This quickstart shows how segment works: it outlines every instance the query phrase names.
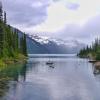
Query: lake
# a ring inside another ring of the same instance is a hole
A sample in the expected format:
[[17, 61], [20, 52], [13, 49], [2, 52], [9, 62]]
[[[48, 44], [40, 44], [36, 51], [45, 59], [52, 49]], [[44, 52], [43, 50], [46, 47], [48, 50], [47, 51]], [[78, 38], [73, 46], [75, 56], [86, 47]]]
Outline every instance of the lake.
[[[30, 55], [32, 56], [28, 59], [27, 63], [21, 64], [15, 64], [7, 66], [8, 67], [1, 68], [0, 73], [0, 100], [100, 100], [100, 74], [94, 74], [94, 70], [95, 70], [94, 66], [90, 63], [89, 64], [88, 59], [81, 59], [75, 56], [71, 55], [65, 55], [67, 56], [59, 55], [60, 56], [52, 55], [47, 55], [43, 56], [43, 55], [38, 56], [34, 55]], [[49, 61], [53, 61], [53, 65], [52, 66], [45, 63]]]

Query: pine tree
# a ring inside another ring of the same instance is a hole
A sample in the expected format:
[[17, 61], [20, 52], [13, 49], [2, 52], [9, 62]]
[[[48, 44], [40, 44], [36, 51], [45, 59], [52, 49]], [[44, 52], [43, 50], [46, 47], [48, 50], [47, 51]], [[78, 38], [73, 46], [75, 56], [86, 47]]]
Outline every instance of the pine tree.
[[26, 38], [26, 34], [24, 32], [23, 41], [23, 53], [26, 57], [27, 55], [27, 49]]
[[23, 35], [20, 39], [20, 53], [24, 54], [23, 53]]
[[17, 29], [15, 29], [13, 35], [13, 48], [16, 53], [19, 51], [18, 48], [18, 40], [19, 36], [18, 38], [18, 33]]
[[3, 17], [2, 12], [2, 3], [0, 1], [0, 57], [2, 57], [3, 51], [3, 38], [4, 40], [3, 28], [2, 15]]
[[4, 22], [5, 26], [7, 22], [6, 14], [5, 10], [4, 12]]
[[0, 25], [0, 57], [2, 57], [3, 51], [3, 47], [4, 35], [3, 36], [4, 32], [3, 34], [3, 28], [1, 22]]
[[27, 56], [27, 49], [26, 38], [26, 34], [24, 32], [24, 34], [20, 39], [20, 50], [23, 55]]
[[0, 23], [3, 19], [3, 13], [2, 6], [2, 2], [0, 2]]

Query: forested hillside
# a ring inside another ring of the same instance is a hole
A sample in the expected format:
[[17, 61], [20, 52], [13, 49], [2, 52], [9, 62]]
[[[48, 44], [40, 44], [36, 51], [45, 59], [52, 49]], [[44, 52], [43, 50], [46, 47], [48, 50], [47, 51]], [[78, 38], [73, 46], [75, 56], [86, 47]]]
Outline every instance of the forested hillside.
[[0, 59], [5, 58], [3, 59], [8, 58], [17, 58], [21, 55], [27, 56], [27, 51], [26, 40], [26, 36], [24, 33], [23, 35], [20, 39], [18, 33], [18, 30], [13, 28], [9, 25], [7, 23], [6, 13], [7, 12], [3, 11], [2, 4], [0, 1]]

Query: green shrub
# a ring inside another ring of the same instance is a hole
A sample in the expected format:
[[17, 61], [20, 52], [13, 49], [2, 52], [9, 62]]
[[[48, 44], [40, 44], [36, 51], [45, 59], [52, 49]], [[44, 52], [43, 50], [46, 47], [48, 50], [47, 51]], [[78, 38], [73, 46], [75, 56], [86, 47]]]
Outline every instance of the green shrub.
[[0, 59], [0, 67], [6, 66], [6, 65], [3, 60]]
[[99, 51], [96, 55], [96, 60], [100, 60], [100, 53]]

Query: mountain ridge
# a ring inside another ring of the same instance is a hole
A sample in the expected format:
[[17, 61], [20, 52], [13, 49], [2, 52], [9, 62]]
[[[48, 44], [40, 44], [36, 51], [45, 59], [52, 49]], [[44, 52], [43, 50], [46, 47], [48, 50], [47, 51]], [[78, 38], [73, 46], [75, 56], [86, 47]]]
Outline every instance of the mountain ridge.
[[[46, 51], [41, 53], [43, 53], [58, 54], [69, 54], [70, 53], [71, 54], [79, 52], [80, 50], [81, 49], [86, 46], [84, 45], [86, 44], [80, 43], [76, 40], [65, 40], [54, 38], [47, 37], [41, 36], [39, 36], [34, 34], [32, 35], [27, 35], [28, 37], [29, 38], [35, 42], [39, 44], [38, 45], [45, 49], [44, 51]], [[31, 53], [33, 53], [35, 52], [32, 52], [30, 49]], [[42, 52], [38, 52], [40, 53]], [[41, 51], [41, 48], [40, 49]]]

